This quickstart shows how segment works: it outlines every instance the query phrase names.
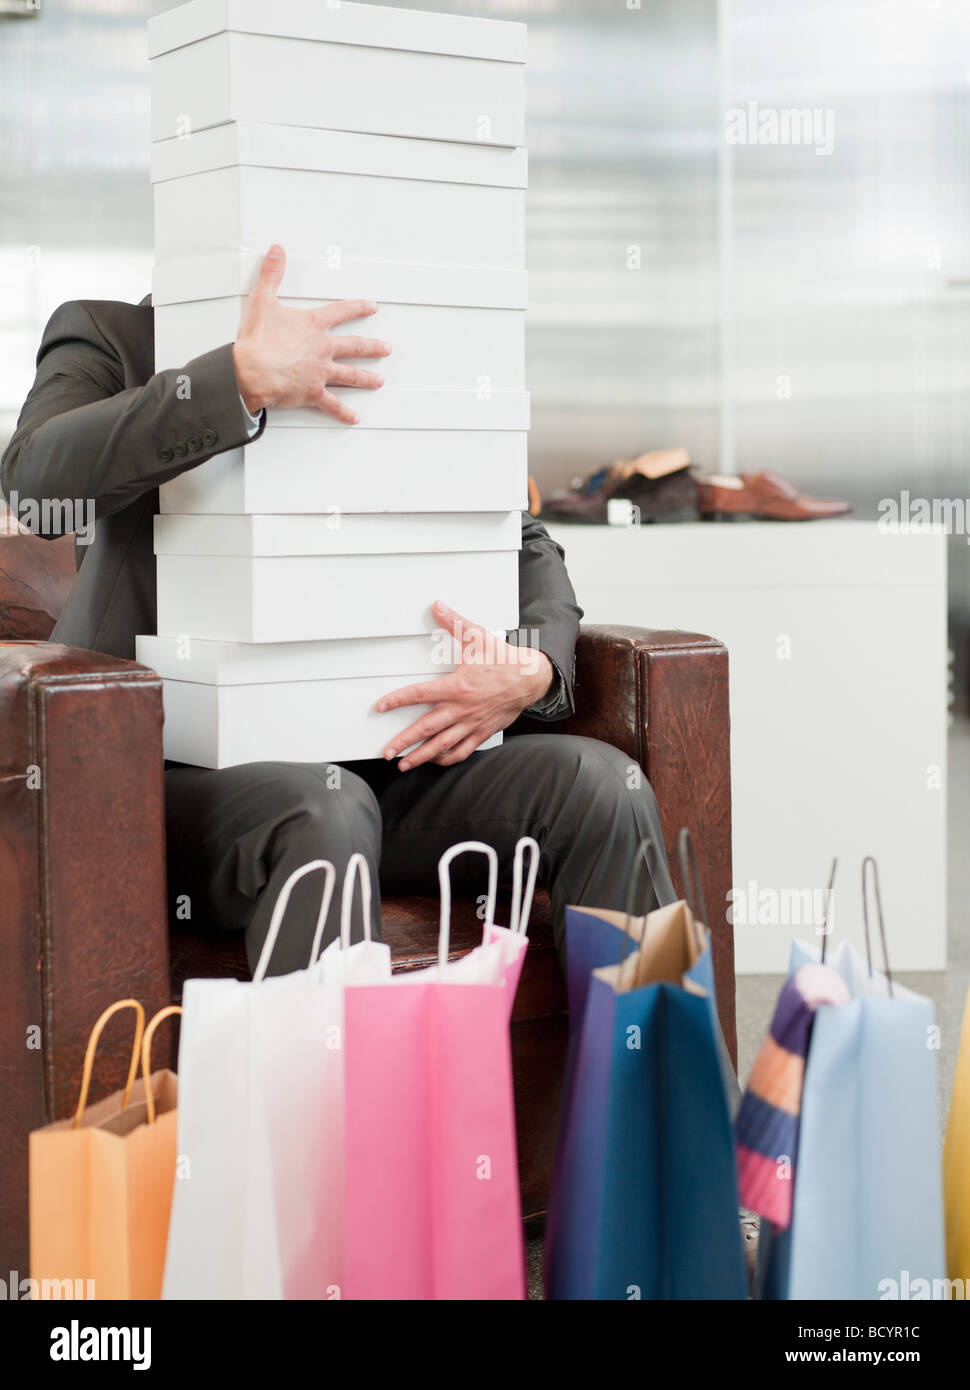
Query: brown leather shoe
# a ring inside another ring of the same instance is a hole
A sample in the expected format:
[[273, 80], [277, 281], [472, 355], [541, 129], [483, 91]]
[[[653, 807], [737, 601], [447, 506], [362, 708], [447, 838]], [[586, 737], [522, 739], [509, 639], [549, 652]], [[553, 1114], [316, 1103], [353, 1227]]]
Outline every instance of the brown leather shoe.
[[842, 500], [813, 498], [801, 493], [792, 483], [773, 471], [766, 471], [755, 475], [742, 473], [737, 476], [719, 475], [697, 478], [701, 516], [711, 520], [766, 519], [786, 521], [802, 521], [831, 518], [852, 512], [851, 504]]

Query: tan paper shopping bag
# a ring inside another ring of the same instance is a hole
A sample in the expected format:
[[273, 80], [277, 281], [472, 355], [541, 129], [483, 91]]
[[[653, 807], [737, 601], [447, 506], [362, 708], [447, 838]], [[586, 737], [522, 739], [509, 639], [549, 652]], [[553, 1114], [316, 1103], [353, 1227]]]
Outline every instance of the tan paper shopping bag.
[[[142, 1004], [130, 999], [114, 1003], [96, 1022], [86, 1049], [78, 1107], [73, 1119], [58, 1121], [32, 1133], [29, 1140], [31, 1277], [34, 1297], [68, 1296], [72, 1280], [75, 1297], [100, 1299], [156, 1299], [160, 1296], [176, 1157], [177, 1082], [171, 1071], [150, 1072], [150, 1044], [157, 1023], [180, 1010], [174, 1006], [160, 1011], [145, 1028]], [[86, 1106], [96, 1048], [106, 1021], [121, 1009], [134, 1008], [137, 1023], [126, 1087], [92, 1106]], [[140, 1055], [145, 1083], [144, 1096], [129, 1103]]]

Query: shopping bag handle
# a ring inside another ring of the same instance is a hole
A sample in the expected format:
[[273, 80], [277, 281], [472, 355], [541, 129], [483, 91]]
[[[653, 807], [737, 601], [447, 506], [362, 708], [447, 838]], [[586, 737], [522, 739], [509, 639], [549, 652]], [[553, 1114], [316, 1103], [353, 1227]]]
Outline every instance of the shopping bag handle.
[[882, 908], [877, 864], [874, 856], [865, 856], [862, 865], [862, 900], [866, 947], [870, 979], [874, 975], [870, 934], [868, 909], [867, 866], [872, 865], [872, 878], [878, 923], [883, 951], [883, 957], [889, 997], [893, 999], [893, 984], [888, 955], [888, 949]]
[[[540, 851], [538, 844], [532, 837], [524, 836], [519, 839], [516, 845], [513, 866], [513, 885], [510, 922], [510, 932], [525, 936], [530, 914], [539, 867]], [[530, 863], [524, 896], [522, 890], [523, 859], [526, 851], [530, 856]]]
[[122, 1111], [127, 1108], [140, 1057], [140, 1050], [145, 1024], [144, 1008], [139, 1001], [130, 998], [118, 1001], [104, 1011], [94, 1025], [87, 1044], [83, 1065], [80, 1095], [72, 1127], [78, 1130], [87, 1102], [96, 1050], [105, 1024], [115, 1013], [128, 1008], [134, 1009], [136, 1014], [136, 1025], [130, 1065], [121, 1104]]
[[[639, 877], [634, 870], [630, 877], [625, 913], [626, 927], [620, 949], [620, 959], [619, 964], [623, 964], [627, 956], [643, 950], [647, 938], [645, 930], [641, 935], [640, 943], [634, 943], [630, 928]], [[641, 839], [635, 867], [641, 860], [646, 869], [648, 879], [659, 902], [654, 875], [650, 863], [650, 855], [654, 850], [654, 842], [649, 836]], [[706, 942], [703, 929], [695, 919], [691, 911], [691, 919], [694, 930], [694, 945], [700, 950], [704, 949]]]
[[681, 827], [678, 838], [678, 849], [685, 899], [696, 921], [700, 922], [704, 928], [710, 929], [710, 923], [704, 898], [696, 852], [690, 832], [687, 827]]
[[322, 938], [325, 923], [333, 896], [336, 874], [333, 864], [325, 860], [319, 859], [310, 861], [296, 869], [285, 882], [274, 906], [268, 931], [252, 979], [255, 984], [263, 980], [280, 931], [284, 914], [293, 888], [298, 880], [314, 870], [322, 868], [325, 874], [324, 889], [308, 964], [312, 966], [316, 960]]
[[142, 1072], [145, 1089], [146, 1111], [147, 1124], [154, 1124], [156, 1117], [155, 1104], [150, 1082], [151, 1068], [151, 1044], [157, 1026], [168, 1017], [182, 1014], [182, 1006], [170, 1005], [158, 1011], [148, 1023], [144, 1031], [141, 1044], [141, 1056]]
[[478, 852], [486, 855], [489, 862], [488, 889], [486, 911], [485, 932], [494, 922], [498, 885], [498, 855], [493, 847], [477, 841], [468, 841], [454, 844], [441, 855], [438, 865], [440, 900], [438, 962], [439, 968], [447, 964], [450, 941], [451, 889], [449, 868], [452, 860], [463, 852]]
[[372, 938], [371, 923], [371, 911], [372, 889], [368, 862], [361, 853], [357, 852], [351, 856], [346, 868], [342, 891], [340, 932], [341, 950], [347, 950], [351, 943], [351, 920], [355, 885], [359, 878], [361, 889], [361, 896], [365, 941], [370, 942]]
[[635, 870], [641, 861], [646, 869], [648, 880], [659, 903], [659, 897], [656, 891], [656, 883], [650, 862], [650, 855], [654, 848], [651, 837], [644, 837], [641, 841], [628, 888], [625, 913], [626, 923], [625, 938], [621, 943], [620, 964], [631, 951], [633, 939], [629, 929], [633, 916], [634, 900], [636, 896], [639, 877]]
[[[820, 956], [820, 964], [826, 964], [827, 944], [829, 933], [829, 911], [838, 862], [838, 857], [834, 856], [831, 864], [830, 873], [826, 890], [821, 949]], [[865, 894], [865, 886], [862, 890]]]

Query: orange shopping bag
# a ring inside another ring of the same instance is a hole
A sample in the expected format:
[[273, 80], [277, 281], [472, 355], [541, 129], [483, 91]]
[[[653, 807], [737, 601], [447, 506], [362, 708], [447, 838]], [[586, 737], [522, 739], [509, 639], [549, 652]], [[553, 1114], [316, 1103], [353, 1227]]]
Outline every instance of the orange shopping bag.
[[[78, 1108], [72, 1119], [55, 1122], [29, 1134], [31, 1279], [34, 1298], [156, 1299], [160, 1297], [176, 1158], [177, 1081], [169, 1069], [150, 1073], [150, 1044], [156, 1027], [165, 1017], [182, 1012], [176, 1005], [160, 1010], [145, 1028], [144, 1009], [138, 1001], [128, 998], [109, 1007], [94, 1024], [85, 1055]], [[130, 1008], [136, 1012], [136, 1025], [130, 1066], [125, 1088], [90, 1107], [86, 1106], [96, 1048], [105, 1023], [118, 1011]], [[145, 1083], [145, 1097], [129, 1103], [140, 1055]]]

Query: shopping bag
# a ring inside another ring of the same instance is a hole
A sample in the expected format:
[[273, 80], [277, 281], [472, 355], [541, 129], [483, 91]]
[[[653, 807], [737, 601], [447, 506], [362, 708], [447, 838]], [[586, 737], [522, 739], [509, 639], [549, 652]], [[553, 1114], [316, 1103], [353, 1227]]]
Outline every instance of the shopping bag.
[[526, 1291], [515, 1133], [509, 1030], [509, 993], [502, 954], [486, 941], [461, 960], [449, 963], [450, 863], [459, 852], [479, 851], [490, 860], [485, 933], [494, 921], [499, 861], [494, 849], [474, 841], [451, 846], [438, 863], [441, 898], [438, 965], [374, 985], [349, 984], [346, 993], [346, 1296], [357, 1299], [522, 1299]]
[[964, 1013], [944, 1148], [944, 1176], [947, 1273], [951, 1280], [959, 1280], [965, 1297], [970, 1289], [970, 993], [968, 993]]
[[[307, 971], [266, 980], [254, 1013], [253, 1048], [259, 1060], [259, 1081], [270, 1141], [270, 1159], [283, 1296], [287, 1299], [337, 1299], [344, 1295], [344, 989], [349, 982], [372, 983], [391, 978], [390, 947], [371, 938], [371, 886], [366, 859], [355, 853], [348, 863], [342, 891], [340, 935]], [[364, 939], [351, 945], [351, 920], [355, 886], [360, 881]]]
[[[179, 1054], [178, 1162], [162, 1291], [164, 1299], [279, 1299], [284, 1292], [273, 1178], [273, 1165], [262, 1058], [255, 1044], [261, 1002], [289, 986], [264, 977], [293, 886], [303, 876], [318, 869], [324, 870], [324, 888], [309, 960], [316, 961], [334, 888], [335, 870], [327, 860], [313, 860], [297, 869], [283, 885], [252, 981], [191, 979], [185, 982]], [[307, 1064], [307, 1058], [292, 1051], [288, 1063], [293, 1069]]]
[[[107, 1008], [94, 1025], [86, 1050], [78, 1106], [72, 1119], [58, 1121], [32, 1133], [29, 1137], [31, 1294], [38, 1298], [157, 1299], [160, 1294], [176, 1155], [176, 1078], [169, 1070], [150, 1071], [149, 1048], [156, 1025], [177, 1009], [164, 1009], [144, 1028], [144, 1010], [138, 1001], [126, 998]], [[126, 1087], [89, 1107], [87, 1101], [96, 1049], [106, 1022], [125, 1008], [135, 1010], [136, 1028]], [[131, 1095], [140, 1058], [143, 1066], [145, 1093]]]
[[547, 1227], [545, 1274], [548, 1297], [566, 1299], [742, 1299], [747, 1285], [740, 1230], [730, 1110], [719, 1053], [711, 955], [706, 933], [685, 901], [661, 907], [633, 925], [623, 913], [588, 910], [604, 928], [618, 929], [622, 952], [637, 944], [618, 964], [599, 965], [577, 986], [583, 1009], [561, 1119]]
[[[931, 1001], [901, 986], [890, 974], [877, 880], [876, 900], [886, 973], [873, 971], [866, 873], [873, 860], [863, 862], [863, 900], [867, 959], [844, 941], [827, 960], [849, 987], [850, 1003], [819, 1007], [813, 1025], [804, 1075], [791, 1225], [780, 1234], [765, 1222], [760, 1235], [756, 1290], [765, 1298], [846, 1300], [931, 1296], [945, 1269], [941, 1166], [939, 1154], [934, 1006]], [[791, 951], [790, 973], [822, 956], [814, 948], [795, 941]]]
[[[513, 890], [510, 914], [510, 924], [507, 929], [487, 921], [483, 936], [483, 944], [495, 946], [501, 953], [507, 989], [507, 1002], [510, 1016], [513, 1007], [528, 944], [527, 930], [538, 872], [540, 852], [537, 842], [531, 837], [522, 837], [516, 844], [513, 863]], [[527, 851], [530, 858], [528, 876], [523, 884], [523, 861]]]

